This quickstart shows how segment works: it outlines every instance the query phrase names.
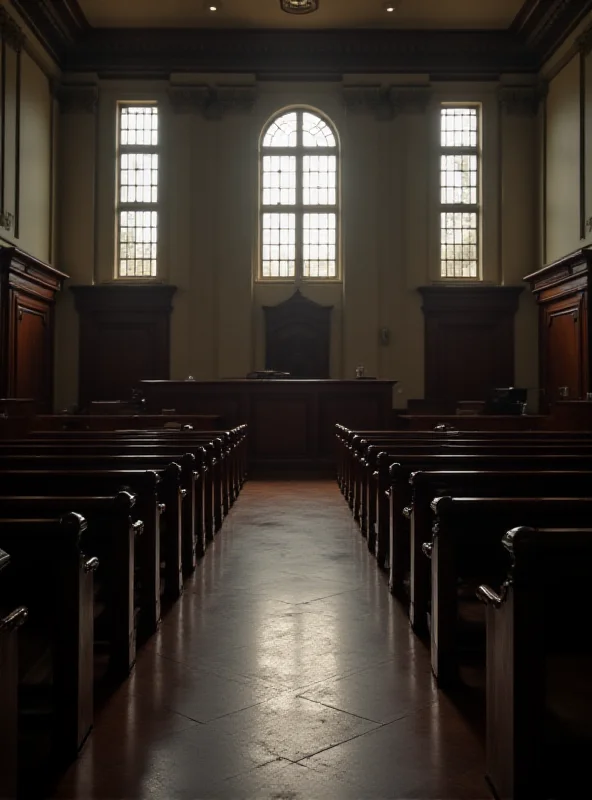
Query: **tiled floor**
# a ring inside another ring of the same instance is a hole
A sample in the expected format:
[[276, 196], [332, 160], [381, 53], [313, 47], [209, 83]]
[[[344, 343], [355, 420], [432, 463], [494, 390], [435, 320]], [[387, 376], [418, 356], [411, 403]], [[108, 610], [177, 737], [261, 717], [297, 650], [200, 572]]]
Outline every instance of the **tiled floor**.
[[97, 716], [95, 728], [80, 757], [61, 782], [56, 798], [132, 798], [140, 800], [201, 800], [207, 798], [267, 798], [277, 800], [349, 800], [353, 798], [487, 798], [481, 739], [449, 699], [434, 690], [427, 649], [411, 635], [404, 613], [388, 593], [385, 582], [353, 524], [346, 505], [333, 482], [248, 482], [219, 537], [186, 587], [185, 594], [165, 618], [157, 636], [141, 651], [134, 673]]

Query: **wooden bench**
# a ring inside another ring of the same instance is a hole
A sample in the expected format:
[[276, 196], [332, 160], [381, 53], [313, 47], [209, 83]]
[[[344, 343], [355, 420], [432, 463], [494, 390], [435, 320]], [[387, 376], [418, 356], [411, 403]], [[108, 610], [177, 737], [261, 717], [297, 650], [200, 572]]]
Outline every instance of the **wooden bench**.
[[404, 516], [404, 509], [412, 503], [412, 492], [409, 480], [412, 473], [418, 471], [455, 471], [459, 470], [528, 471], [568, 470], [583, 471], [592, 470], [592, 455], [567, 453], [538, 455], [531, 453], [523, 455], [482, 454], [478, 455], [460, 454], [441, 454], [400, 456], [399, 461], [389, 466], [389, 485], [387, 499], [389, 506], [389, 523], [387, 527], [379, 521], [377, 541], [377, 558], [379, 565], [388, 565], [390, 591], [407, 605], [409, 599], [407, 582], [410, 569], [410, 521]]
[[536, 453], [592, 453], [592, 442], [575, 440], [562, 440], [558, 439], [529, 441], [525, 439], [517, 441], [513, 439], [475, 440], [463, 438], [459, 440], [433, 443], [422, 441], [404, 440], [400, 443], [384, 442], [368, 445], [361, 454], [361, 494], [360, 517], [362, 530], [368, 538], [369, 549], [374, 550], [377, 532], [382, 517], [384, 539], [387, 533], [386, 520], [389, 511], [385, 498], [385, 493], [388, 487], [388, 466], [397, 460], [398, 455], [413, 453], [448, 453], [520, 455], [529, 452]]
[[[18, 755], [17, 750], [18, 728], [18, 630], [28, 616], [27, 607], [10, 605], [7, 610], [2, 602], [0, 606], [0, 797], [10, 800], [15, 800], [17, 793]], [[10, 564], [10, 555], [0, 549], [0, 599], [5, 593], [2, 585], [5, 578], [3, 571]]]
[[[359, 523], [363, 533], [370, 532], [372, 546], [374, 533], [373, 524], [377, 515], [377, 498], [385, 487], [386, 471], [390, 463], [397, 460], [398, 455], [413, 452], [473, 452], [488, 448], [505, 452], [512, 448], [522, 449], [527, 447], [548, 449], [554, 451], [561, 449], [592, 449], [592, 441], [584, 439], [540, 438], [532, 440], [526, 438], [518, 439], [505, 437], [473, 439], [469, 435], [455, 438], [415, 438], [413, 433], [394, 437], [385, 432], [365, 439], [356, 435], [351, 440], [352, 508], [354, 517]], [[383, 470], [383, 486], [380, 487], [380, 466]], [[388, 457], [378, 460], [382, 452], [386, 452]]]
[[[196, 510], [198, 528], [204, 527], [209, 541], [221, 526], [223, 517], [228, 513], [244, 482], [244, 466], [246, 447], [246, 426], [239, 426], [233, 430], [216, 432], [172, 431], [112, 431], [66, 432], [59, 434], [52, 432], [32, 432], [28, 438], [51, 443], [65, 443], [82, 444], [89, 441], [99, 444], [124, 444], [128, 446], [179, 446], [179, 455], [189, 451], [196, 457], [196, 465], [203, 488], [198, 494], [199, 506]], [[198, 555], [203, 554], [204, 545], [200, 545], [200, 533], [198, 533]]]
[[[107, 455], [74, 454], [66, 448], [57, 448], [55, 454], [24, 454], [0, 452], [0, 470], [44, 470], [48, 473], [56, 470], [75, 469], [80, 471], [105, 469], [116, 472], [120, 470], [158, 470], [162, 480], [158, 485], [159, 500], [163, 506], [160, 549], [164, 564], [164, 596], [167, 601], [175, 601], [182, 592], [183, 585], [182, 562], [182, 523], [183, 501], [194, 479], [193, 458], [189, 453], [182, 457], [183, 466], [171, 461], [171, 457], [164, 455]], [[42, 491], [37, 494], [48, 494]]]
[[[0, 442], [0, 459], [4, 456], [71, 456], [76, 459], [80, 457], [93, 457], [97, 459], [114, 456], [134, 456], [159, 458], [158, 462], [143, 463], [147, 466], [161, 469], [171, 463], [178, 463], [181, 468], [181, 492], [183, 499], [177, 520], [165, 515], [171, 526], [180, 526], [180, 543], [173, 542], [174, 548], [171, 558], [181, 562], [183, 576], [187, 577], [195, 567], [197, 555], [203, 555], [203, 546], [204, 534], [200, 515], [202, 503], [201, 496], [200, 472], [196, 467], [196, 457], [193, 453], [182, 452], [180, 447], [173, 444], [122, 442], [116, 441], [104, 443], [70, 441], [66, 442]], [[172, 587], [176, 587], [177, 579], [172, 572], [169, 577]], [[172, 496], [168, 501], [175, 510], [177, 505]]]
[[158, 494], [162, 480], [154, 470], [54, 470], [38, 469], [34, 470], [0, 470], [0, 489], [4, 494], [60, 497], [85, 496], [104, 496], [116, 494], [123, 490], [133, 493], [136, 497], [134, 509], [134, 521], [142, 520], [143, 532], [137, 543], [136, 564], [140, 586], [138, 601], [140, 608], [138, 624], [138, 638], [143, 641], [155, 632], [161, 617], [160, 526], [164, 505], [159, 501]]
[[412, 474], [409, 481], [412, 493], [412, 503], [403, 512], [405, 517], [410, 520], [410, 541], [409, 614], [412, 629], [419, 635], [427, 634], [427, 618], [431, 593], [430, 565], [422, 550], [423, 544], [432, 540], [433, 513], [431, 505], [435, 497], [447, 495], [457, 497], [592, 497], [592, 471], [508, 471], [474, 470], [470, 471], [421, 471]]
[[562, 518], [566, 525], [576, 527], [586, 525], [592, 517], [592, 498], [463, 498], [441, 497], [431, 502], [434, 513], [433, 537], [431, 544], [424, 545], [425, 553], [430, 556], [432, 581], [430, 634], [432, 670], [441, 688], [458, 682], [460, 658], [459, 585], [492, 581], [499, 586], [504, 573], [503, 553], [500, 544], [504, 533], [509, 529], [527, 522], [535, 526], [545, 525], [556, 526]]
[[152, 428], [161, 429], [166, 424], [176, 423], [190, 425], [195, 429], [212, 430], [221, 427], [222, 417], [218, 415], [152, 414], [142, 414], [124, 415], [116, 414], [90, 415], [78, 414], [38, 415], [31, 420], [35, 430], [113, 430], [117, 428], [128, 428], [147, 429]]
[[536, 529], [523, 527], [508, 531], [501, 540], [510, 564], [501, 589], [483, 584], [477, 594], [486, 604], [487, 649], [486, 706], [486, 774], [497, 797], [518, 800], [559, 796], [580, 798], [584, 786], [589, 784], [589, 763], [592, 650], [589, 629], [592, 606], [590, 592], [592, 577], [592, 529]]
[[95, 595], [99, 589], [101, 602], [105, 607], [102, 616], [95, 620], [95, 653], [99, 642], [105, 641], [108, 647], [108, 676], [118, 681], [128, 676], [136, 658], [136, 607], [135, 574], [135, 560], [136, 538], [142, 534], [144, 526], [142, 520], [131, 522], [137, 497], [129, 492], [121, 491], [117, 495], [108, 497], [63, 496], [56, 497], [40, 496], [0, 496], [0, 517], [18, 519], [22, 518], [53, 519], [74, 510], [86, 519], [87, 525], [81, 544], [84, 551], [93, 553], [100, 561], [95, 574]]
[[11, 563], [0, 586], [0, 603], [13, 607], [28, 607], [28, 620], [19, 639], [19, 710], [29, 708], [26, 719], [32, 723], [39, 720], [39, 713], [33, 714], [33, 710], [47, 710], [54, 764], [63, 764], [75, 757], [91, 729], [93, 722], [93, 574], [99, 561], [82, 551], [81, 540], [87, 525], [80, 515], [70, 513], [58, 520], [29, 520], [0, 518], [0, 547], [10, 553]]
[[584, 441], [592, 439], [592, 432], [586, 431], [573, 432], [567, 431], [463, 431], [454, 430], [404, 431], [373, 430], [355, 431], [338, 424], [336, 428], [338, 478], [343, 493], [352, 508], [354, 504], [354, 489], [358, 450], [362, 440], [369, 444], [374, 444], [380, 441], [394, 443], [403, 441], [443, 442], [470, 440], [478, 441], [483, 440], [494, 442], [507, 439], [514, 442], [529, 441], [533, 442], [559, 439], [565, 441]]

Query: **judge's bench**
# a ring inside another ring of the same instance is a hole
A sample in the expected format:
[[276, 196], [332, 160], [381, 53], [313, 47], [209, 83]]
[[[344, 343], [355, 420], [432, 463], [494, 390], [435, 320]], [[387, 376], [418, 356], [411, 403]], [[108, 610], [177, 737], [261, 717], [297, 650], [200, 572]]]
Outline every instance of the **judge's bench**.
[[369, 379], [343, 380], [293, 379], [231, 379], [211, 381], [195, 381], [146, 380], [139, 382], [148, 414], [172, 410], [180, 414], [221, 414], [225, 428], [245, 423], [249, 426], [249, 465], [251, 473], [269, 473], [284, 470], [332, 474], [334, 467], [334, 425], [338, 422], [351, 428], [362, 430], [391, 428], [393, 387], [397, 381]]

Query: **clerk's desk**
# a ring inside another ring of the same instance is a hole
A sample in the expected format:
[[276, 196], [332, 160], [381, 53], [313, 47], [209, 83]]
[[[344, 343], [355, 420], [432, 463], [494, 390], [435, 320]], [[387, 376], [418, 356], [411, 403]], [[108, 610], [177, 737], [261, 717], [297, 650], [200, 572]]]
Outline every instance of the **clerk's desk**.
[[256, 379], [230, 379], [214, 381], [181, 381], [147, 380], [139, 382], [148, 412], [160, 413], [162, 409], [175, 409], [177, 413], [221, 414], [226, 428], [247, 422], [249, 429], [249, 463], [251, 474], [286, 469], [331, 473], [335, 464], [335, 423], [363, 430], [390, 429], [392, 425], [393, 387], [398, 381], [369, 379], [347, 380]]

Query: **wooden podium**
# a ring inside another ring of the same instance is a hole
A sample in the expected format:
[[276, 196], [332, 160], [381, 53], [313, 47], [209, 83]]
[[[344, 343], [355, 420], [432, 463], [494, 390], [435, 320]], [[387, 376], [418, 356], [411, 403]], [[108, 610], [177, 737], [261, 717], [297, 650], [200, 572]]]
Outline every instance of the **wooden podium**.
[[335, 422], [357, 429], [387, 429], [391, 427], [392, 405], [392, 390], [396, 380], [247, 380], [213, 381], [169, 381], [147, 380], [139, 383], [145, 398], [148, 413], [159, 413], [164, 409], [175, 409], [177, 413], [222, 414], [224, 426], [230, 427], [246, 422], [249, 427], [249, 461], [252, 472], [287, 470], [331, 474], [334, 464]]

